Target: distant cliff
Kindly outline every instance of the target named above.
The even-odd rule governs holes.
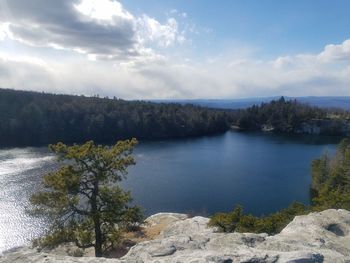
[[[301,123],[300,127],[295,130],[298,133],[312,134],[331,135],[335,135],[350,136],[350,120],[332,119],[311,119],[311,120]]]
[[[203,262],[218,263],[241,262],[259,263],[312,262],[350,262],[350,212],[346,210],[325,210],[325,211],[297,217],[283,229],[281,233],[273,236],[265,234],[237,233],[217,233],[214,228],[207,228],[208,218],[200,217],[187,218],[180,214],[159,214],[152,216],[149,220],[150,226],[159,225],[164,221],[169,222],[155,239],[142,242],[132,247],[122,259],[111,259],[86,257],[82,258],[39,252],[34,249],[26,248],[15,249],[0,257],[0,262],[11,263],[43,262],[48,263],[78,263],[82,262],[99,263],[116,262],[114,263],[151,262],[165,263],[172,262]]]
[[[260,105],[256,105],[241,111],[235,126],[243,130],[260,130],[266,132],[295,133],[330,135],[341,135],[346,136],[350,134],[350,112],[339,109],[326,109],[314,107],[309,105],[300,103],[295,100],[286,101],[283,97],[278,100],[274,100],[268,103],[263,103]]]
[[[340,136],[350,136],[350,120],[333,119],[329,119],[325,118],[326,119],[312,119],[305,121],[301,123],[295,127],[291,127],[286,130],[278,130],[290,133],[305,134],[321,135]],[[266,132],[272,132],[276,130],[274,126],[270,124],[262,124],[261,127],[261,131]]]

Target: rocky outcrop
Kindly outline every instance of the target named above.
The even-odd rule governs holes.
[[[300,128],[296,129],[296,133],[323,135],[336,135],[349,136],[350,134],[350,122],[349,120],[337,119],[311,119],[311,120],[301,123]]]
[[[350,262],[350,212],[345,210],[328,210],[321,212],[297,217],[279,234],[272,236],[265,234],[239,233],[218,233],[213,229],[207,227],[208,219],[203,217],[186,218],[182,215],[176,214],[159,214],[152,216],[149,222],[155,226],[158,222],[164,222],[164,219],[169,220],[169,224],[163,229],[158,237],[152,240],[142,242],[131,248],[127,255],[120,259],[75,258],[42,253],[37,253],[34,249],[23,248],[8,252],[1,258],[0,262],[97,262],[135,263],[148,262],[160,263],[165,262],[215,262],[219,263],[240,262],[260,263],[267,262],[294,262],[298,263],[317,262]]]

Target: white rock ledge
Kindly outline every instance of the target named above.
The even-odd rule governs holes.
[[[266,234],[238,233],[216,233],[213,229],[207,228],[208,219],[203,217],[188,218],[184,215],[164,213],[154,215],[147,219],[149,224],[156,224],[161,221],[167,220],[168,224],[157,239],[140,243],[131,248],[129,252],[122,259],[112,259],[85,257],[79,258],[43,253],[38,253],[35,249],[25,248],[14,249],[5,253],[0,258],[0,262],[10,263],[15,262],[23,263],[32,262],[48,263],[99,262],[132,263],[152,262],[156,263],[169,262],[185,262],[200,263],[205,262],[220,263],[241,262],[252,263],[293,262],[297,263],[320,262],[345,262],[350,263],[350,212],[346,210],[328,210],[321,212],[297,217],[279,234],[270,237]]]

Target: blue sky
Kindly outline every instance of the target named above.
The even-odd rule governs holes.
[[[289,55],[308,52],[320,52],[324,46],[330,43],[340,43],[349,38],[350,30],[350,1],[344,0],[329,1],[323,0],[288,0],[284,1],[274,0],[225,0],[221,1],[197,0],[186,0],[168,1],[150,0],[146,1],[132,0],[120,1],[127,7],[137,13],[145,12],[161,20],[165,20],[170,8],[186,13],[190,21],[201,27],[211,29],[211,34],[197,37],[196,41],[205,54],[208,41],[214,48],[209,52],[219,52],[221,48],[233,43],[255,47],[259,50],[259,55],[263,57],[273,57],[285,54]]]
[[[350,15],[350,1],[300,0],[289,1],[231,0],[218,1],[200,0],[119,0],[59,0],[55,1],[35,0],[30,1],[14,0],[0,0],[0,87],[63,93],[109,96],[116,96],[128,99],[173,98],[235,98],[284,95],[293,96],[312,96],[350,95]]]

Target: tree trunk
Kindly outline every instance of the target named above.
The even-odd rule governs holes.
[[[103,252],[102,249],[102,242],[103,244],[102,235],[100,222],[100,218],[97,207],[97,197],[99,193],[99,189],[98,180],[96,180],[94,184],[94,189],[91,200],[91,205],[93,217],[95,234],[95,256],[98,257],[102,257]]]
[[[94,219],[95,231],[95,256],[98,257],[102,257],[102,235],[100,225],[99,219],[98,217],[95,221]]]

